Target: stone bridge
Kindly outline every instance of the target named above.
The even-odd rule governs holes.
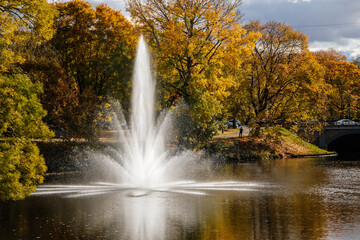
[[[356,140],[351,140],[351,143],[354,144],[354,142],[359,145],[359,150],[360,148],[360,125],[331,125],[325,127],[322,133],[319,137],[319,147],[325,149],[329,149],[330,144],[334,144],[337,142],[344,144],[346,138],[357,136]]]

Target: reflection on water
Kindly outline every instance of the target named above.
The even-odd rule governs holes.
[[[359,239],[360,233],[360,162],[352,161],[340,161],[312,159],[288,159],[266,164],[225,165],[218,173],[215,182],[179,182],[153,189],[133,189],[129,186],[104,183],[96,183],[84,185],[66,185],[54,184],[41,186],[36,194],[23,201],[0,203],[0,239],[165,239]]]
[[[268,184],[263,184],[244,182],[231,181],[213,182],[178,181],[180,182],[174,182],[153,188],[135,188],[131,185],[107,183],[96,183],[89,185],[63,185],[59,184],[53,185],[49,185],[45,184],[38,187],[36,192],[32,194],[32,196],[43,195],[62,194],[63,197],[73,198],[74,197],[81,197],[118,192],[127,192],[127,196],[136,197],[145,196],[154,192],[166,192],[199,195],[206,195],[210,194],[209,191],[256,191],[260,187],[264,188],[268,186]]]

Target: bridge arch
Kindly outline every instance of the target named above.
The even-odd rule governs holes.
[[[335,151],[340,153],[343,152],[353,151],[360,152],[360,129],[353,129],[350,131],[341,131],[338,133],[332,136],[326,140],[327,149],[331,151]]]

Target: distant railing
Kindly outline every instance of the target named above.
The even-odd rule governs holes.
[[[340,129],[355,128],[359,128],[360,130],[360,125],[358,124],[329,124],[324,127],[326,128],[335,128]]]

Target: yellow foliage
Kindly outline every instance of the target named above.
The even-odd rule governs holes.
[[[163,91],[164,102],[170,107],[182,98],[195,110],[194,117],[202,121],[207,121],[222,112],[222,101],[228,94],[229,88],[234,85],[234,78],[231,74],[230,68],[239,68],[244,59],[250,55],[260,34],[252,32],[248,33],[241,25],[240,21],[241,15],[237,12],[238,4],[231,4],[226,1],[222,2],[213,0],[188,0],[166,1],[157,0],[145,2],[140,0],[128,0],[129,10],[134,20],[142,32],[148,36],[150,46],[156,51],[158,73],[158,77],[162,81],[161,85],[166,85]]]
[[[53,19],[57,13],[55,8],[45,0],[13,0],[9,1],[0,1],[0,27],[1,31],[0,46],[0,72],[6,71],[12,64],[24,61],[24,60],[17,48],[26,41],[30,41],[36,44],[38,44],[51,38],[54,32],[53,25]]]
[[[293,29],[289,25],[276,22],[270,22],[263,24],[259,22],[252,22],[245,27],[248,31],[253,32],[252,39],[257,39],[256,32],[261,32],[261,37],[255,42],[255,50],[251,56],[243,63],[242,70],[238,75],[237,83],[232,90],[234,96],[238,96],[242,94],[239,99],[231,98],[228,101],[232,112],[237,113],[244,110],[249,111],[249,109],[245,109],[240,105],[247,104],[251,106],[251,112],[246,114],[250,117],[254,117],[258,122],[264,119],[271,120],[281,118],[299,120],[299,118],[310,118],[316,113],[312,110],[315,106],[319,106],[324,103],[313,97],[322,91],[323,69],[309,52],[308,47],[307,37],[303,34]],[[231,103],[235,100],[237,103]]]
[[[15,75],[11,77],[0,76],[0,137],[2,140],[0,143],[0,199],[5,200],[9,199],[16,200],[21,199],[35,191],[37,184],[41,183],[43,179],[42,175],[46,170],[45,162],[38,149],[35,144],[30,141],[34,138],[42,139],[44,140],[53,136],[53,134],[46,125],[42,122],[42,118],[46,115],[38,99],[38,95],[42,90],[41,85],[32,83],[30,79],[23,75]]]
[[[346,61],[346,58],[343,54],[331,49],[327,51],[321,51],[314,53],[319,63],[324,67],[325,71],[324,79],[329,87],[327,94],[322,97],[326,97],[328,104],[327,109],[328,109],[332,119],[347,118],[349,113],[348,111],[351,107],[351,114],[356,118],[360,117],[358,109],[359,104],[357,100],[358,98],[360,87],[360,69],[354,64]]]
[[[46,167],[44,158],[40,155],[39,150],[34,143],[28,140],[22,139],[15,143],[11,142],[6,142],[0,143],[0,200],[19,200],[24,198],[36,190],[36,185],[43,183],[43,175],[47,169]]]

